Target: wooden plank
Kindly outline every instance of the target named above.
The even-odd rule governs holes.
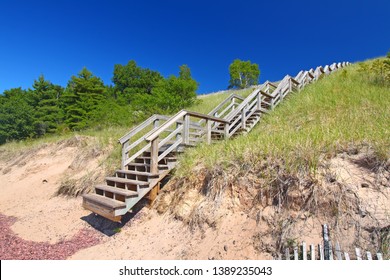
[[[329,260],[334,260],[333,250],[332,246],[332,242],[330,240],[329,243]]]
[[[372,256],[370,252],[368,251],[366,251],[367,260],[372,260]]]
[[[321,244],[318,244],[319,253],[320,257],[320,260],[324,260],[324,252],[323,248]]]
[[[289,248],[286,248],[285,250],[285,254],[286,260],[290,260],[290,253]]]
[[[325,260],[329,260],[330,258],[329,238],[329,237],[327,224],[324,224],[323,227],[323,232],[324,250],[324,258]]]
[[[183,118],[184,118],[183,136],[183,140],[184,144],[189,144],[189,127],[190,117],[187,113]]]
[[[206,142],[207,144],[211,144],[211,124],[212,124],[210,120],[206,120]]]
[[[142,181],[129,179],[125,178],[115,177],[106,177],[105,179],[106,181],[115,182],[126,184],[137,185],[144,186],[149,185],[149,182]]]
[[[296,245],[294,248],[294,260],[298,260],[298,248]]]
[[[160,182],[159,182],[149,191],[148,195],[149,205],[151,205],[157,197],[157,196],[160,191]]]
[[[377,256],[378,261],[379,260],[383,260],[383,258],[382,253],[378,253],[376,254]]]
[[[150,173],[154,174],[158,174],[159,170],[158,169],[158,152],[159,138],[157,137],[151,141],[151,158],[150,169]]]
[[[311,244],[310,246],[311,256],[311,260],[316,260],[315,252],[315,248],[314,244]]]
[[[342,257],[340,245],[338,241],[337,240],[335,247],[335,252],[337,260],[342,260]]]
[[[349,253],[348,252],[344,252],[345,261],[346,260],[350,260]]]
[[[303,260],[307,260],[307,252],[306,243],[304,242],[302,242],[302,250]]]
[[[361,252],[360,248],[355,248],[355,252],[356,254],[357,260],[362,260]]]
[[[138,197],[138,193],[135,191],[128,190],[111,186],[103,185],[98,185],[94,187],[96,188],[94,189],[104,190],[102,191],[110,192],[114,194],[118,194],[123,196],[127,198],[128,197]]]
[[[84,195],[83,196],[83,201],[87,203],[93,204],[100,205],[108,209],[108,210],[117,209],[121,209],[126,207],[125,203],[120,201],[115,200],[96,194],[86,194]]]

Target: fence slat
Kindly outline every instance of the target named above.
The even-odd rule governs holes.
[[[338,260],[342,260],[342,257],[340,245],[338,241],[336,243],[335,249],[335,253]]]
[[[302,246],[303,260],[307,260],[307,256],[306,243],[304,242],[302,242]]]
[[[361,252],[359,248],[355,248],[355,252],[356,254],[357,260],[362,260]]]
[[[377,259],[379,260],[383,260],[382,253],[377,253]]]
[[[321,244],[318,244],[318,248],[319,252],[320,260],[324,260],[324,251]]]
[[[346,260],[350,260],[349,253],[348,252],[344,252],[345,261]]]
[[[323,227],[323,233],[324,249],[324,258],[325,260],[329,260],[330,258],[329,241],[329,237],[327,224],[324,224]]]
[[[370,252],[368,251],[366,251],[367,259],[368,260],[372,260],[372,256]]]
[[[311,244],[310,246],[311,256],[311,260],[316,260],[315,252],[315,248],[314,244]]]
[[[294,260],[298,260],[298,248],[296,245],[294,248]]]
[[[334,260],[333,251],[332,244],[330,240],[329,242],[329,260]]]
[[[286,248],[285,251],[286,260],[290,260],[290,255],[289,248]]]

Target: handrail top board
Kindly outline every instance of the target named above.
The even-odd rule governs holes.
[[[145,140],[150,142],[157,138],[158,136],[172,125],[182,118],[187,115],[199,118],[207,119],[213,121],[223,123],[230,123],[227,120],[215,117],[200,113],[183,110],[182,110],[177,113],[177,114],[173,116],[151,134],[147,137],[145,137]]]
[[[169,116],[154,114],[142,123],[132,129],[118,140],[119,143],[122,144],[129,140],[131,137],[143,129],[154,121],[158,119],[162,119],[165,120],[169,119]]]

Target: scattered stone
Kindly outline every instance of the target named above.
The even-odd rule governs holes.
[[[43,183],[47,183],[49,182],[45,179],[41,182]]]
[[[365,183],[361,183],[361,187],[364,188],[368,188],[369,186],[369,184],[364,182]]]
[[[226,245],[224,245],[224,251],[228,252],[226,251],[228,251],[228,246]]]

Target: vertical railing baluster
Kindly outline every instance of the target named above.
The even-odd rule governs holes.
[[[190,126],[190,117],[187,113],[184,117],[184,123],[183,136],[184,144],[188,145],[189,143],[189,134],[190,128],[189,130]]]
[[[154,175],[157,174],[158,174],[158,149],[159,137],[158,137],[151,141],[151,156],[150,173]]]
[[[207,144],[211,144],[211,127],[212,129],[211,123],[212,123],[208,118],[206,121],[206,140]]]

